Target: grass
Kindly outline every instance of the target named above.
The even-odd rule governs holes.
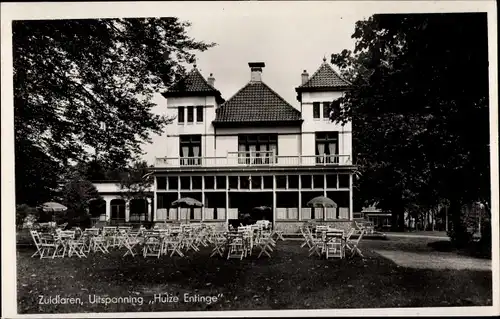
[[[42,260],[30,257],[33,252],[31,248],[19,248],[17,256],[18,313],[132,312],[139,311],[238,310],[353,308],[475,306],[492,305],[491,271],[428,270],[401,267],[373,252],[374,249],[390,249],[422,252],[430,250],[429,240],[401,238],[382,241],[364,240],[361,245],[365,258],[356,258],[348,260],[326,260],[308,256],[306,249],[300,247],[300,241],[279,242],[271,258],[230,260],[209,257],[210,249],[204,249],[198,253],[190,253],[187,258],[167,257],[145,259],[141,257],[122,257],[123,252],[113,252],[108,255],[92,254],[86,259],[68,258],[64,259]],[[87,295],[95,295],[114,297],[134,296],[144,298],[144,304],[89,304]],[[70,305],[38,305],[38,295],[70,297],[80,297],[84,304]],[[202,302],[183,302],[184,293],[220,297],[213,305]],[[180,302],[149,304],[154,295],[160,293],[179,296]]]

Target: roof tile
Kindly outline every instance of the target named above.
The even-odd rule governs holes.
[[[350,85],[349,82],[341,78],[339,74],[325,61],[316,72],[311,76],[307,82],[297,88],[303,90],[309,88],[344,88]]]
[[[274,122],[301,121],[301,113],[286,101],[268,86],[264,83],[260,81],[258,82],[250,82],[241,89],[232,97],[217,109],[215,123],[223,123]]]
[[[219,91],[209,84],[206,80],[201,74],[197,68],[193,68],[191,72],[190,72],[183,78],[170,87],[167,91],[167,93],[204,93],[202,92],[211,93],[218,93]]]

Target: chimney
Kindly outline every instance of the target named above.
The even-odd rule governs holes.
[[[210,73],[210,75],[207,79],[208,84],[213,87],[214,87],[215,78],[214,78],[212,73]]]
[[[250,62],[248,64],[251,70],[251,82],[261,82],[262,80],[262,70],[265,66],[265,63],[263,62]]]
[[[301,75],[301,80],[302,84],[301,82],[302,85],[306,83],[308,81],[309,77],[309,75],[305,69]]]

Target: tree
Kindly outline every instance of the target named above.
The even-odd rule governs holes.
[[[130,165],[127,169],[123,171],[119,182],[120,188],[122,192],[122,197],[127,201],[134,199],[144,199],[150,196],[151,188],[153,184],[153,177],[148,169],[150,168],[145,161],[138,161]]]
[[[196,52],[203,52],[215,44],[196,41],[187,35],[188,22],[183,22],[175,18],[143,18],[139,19],[110,19],[13,21],[14,113],[15,139],[17,160],[15,169],[24,184],[33,181],[42,192],[29,192],[34,188],[19,188],[17,202],[26,201],[35,202],[48,199],[55,186],[53,182],[40,185],[34,181],[53,179],[70,163],[87,162],[91,159],[106,163],[112,168],[122,167],[141,154],[141,144],[150,140],[152,134],[161,132],[172,119],[153,114],[152,96],[166,86],[171,84],[185,73],[184,64],[193,62]],[[43,169],[38,169],[36,165],[44,165]]]
[[[62,222],[67,222],[70,224],[84,224],[89,222],[90,215],[89,212],[89,207],[91,202],[97,200],[102,200],[102,198],[93,184],[89,181],[78,178],[75,178],[70,181],[63,187],[62,194],[62,203],[69,209],[61,215]]]
[[[450,200],[450,212],[455,219],[455,224],[459,225],[461,206],[465,203],[478,200],[487,204],[490,199],[489,160],[488,73],[488,46],[486,13],[458,13],[454,14],[390,14],[375,15],[366,20],[357,22],[353,36],[356,40],[355,50],[332,54],[331,62],[339,67],[343,76],[352,83],[352,87],[340,100],[342,107],[331,119],[337,122],[353,121],[353,139],[354,155],[362,173],[357,186],[361,201],[378,202],[381,208],[393,211],[393,223],[398,217],[401,228],[403,212],[414,202],[425,208],[436,207],[444,201]]]

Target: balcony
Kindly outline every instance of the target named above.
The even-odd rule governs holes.
[[[230,152],[227,157],[184,157],[170,158],[166,157],[156,158],[155,167],[160,168],[200,167],[206,168],[211,167],[280,167],[329,166],[333,166],[352,165],[352,163],[350,155],[324,155],[302,156],[282,156],[274,155],[270,152]]]

